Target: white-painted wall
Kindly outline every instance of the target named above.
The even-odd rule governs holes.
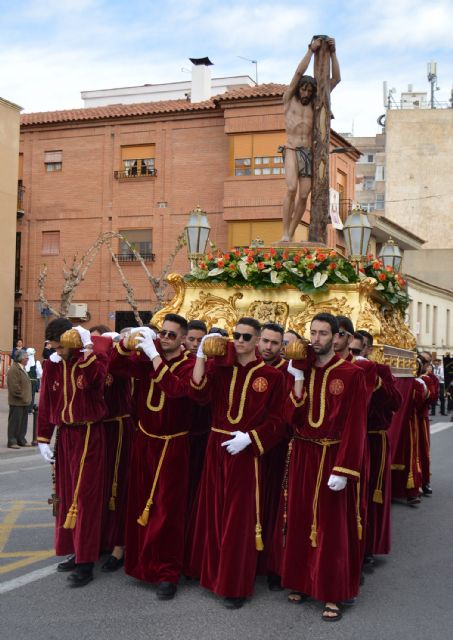
[[[407,315],[408,325],[416,336],[418,349],[434,351],[439,355],[444,355],[448,352],[453,355],[453,291],[444,290],[412,278],[408,276],[408,291],[412,300]]]

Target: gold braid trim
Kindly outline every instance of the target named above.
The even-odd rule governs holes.
[[[403,464],[392,464],[391,466],[391,470],[402,471],[405,469],[405,465]]]
[[[92,356],[87,359],[87,360],[80,364],[77,365],[81,368],[85,368],[92,364],[96,359],[96,354],[93,354]]]
[[[264,453],[264,449],[258,434],[256,430],[255,431],[254,429],[249,432],[253,437],[257,447],[260,453],[260,455],[263,455]]]
[[[234,366],[229,392],[229,405],[227,413],[227,418],[230,424],[238,424],[242,418],[246,396],[252,375],[256,371],[264,366],[265,362],[260,362],[259,364],[251,368],[247,374],[241,394],[237,417],[232,419],[231,412],[234,399],[234,393],[238,371],[238,367]]]
[[[124,348],[119,344],[121,343],[117,343],[116,342],[115,347],[120,355],[125,356],[129,356],[132,352],[132,350],[128,350]]]
[[[155,384],[159,382],[168,369],[168,365],[164,365],[157,377],[152,379],[150,384],[149,393],[148,391],[147,401],[146,405],[149,410],[154,412],[158,412],[162,410],[165,400],[165,395],[164,391],[160,391],[159,401],[157,405],[151,405]]]
[[[325,416],[326,400],[325,396],[326,392],[327,379],[330,372],[345,362],[341,359],[329,367],[325,370],[323,377],[320,394],[320,414],[317,422],[313,421],[314,389],[315,373],[316,367],[312,368],[310,376],[309,389],[309,402],[310,400],[308,418],[309,425],[313,428],[318,428],[322,425]]]
[[[383,504],[383,494],[382,490],[383,476],[385,464],[387,445],[387,439],[385,430],[374,430],[367,433],[372,434],[377,434],[381,436],[381,458],[380,467],[377,480],[376,487],[373,493],[373,502],[380,504]]]
[[[281,368],[286,361],[285,359],[281,358],[281,359],[275,366],[274,364],[274,368],[278,369]]]
[[[118,439],[115,458],[114,474],[112,484],[111,492],[111,496],[109,500],[108,507],[110,511],[115,511],[116,507],[116,501],[118,485],[118,471],[122,448],[124,425],[123,420],[123,416],[114,419],[119,422]]]
[[[91,426],[92,422],[88,422],[85,437],[84,449],[81,458],[79,466],[79,473],[71,507],[68,511],[63,527],[65,529],[74,529],[75,527],[78,510],[77,504],[80,485],[84,466],[87,453],[90,436]]]
[[[410,427],[409,431],[410,437],[410,448],[409,467],[409,471],[406,486],[407,489],[411,489],[415,488],[414,476],[413,471],[413,465],[414,443],[414,424],[415,426],[415,432],[417,429],[417,419],[414,415],[414,419],[410,421]]]
[[[36,438],[38,442],[50,444],[50,439],[40,436]]]
[[[307,392],[304,388],[302,396],[300,401],[297,400],[295,395],[294,394],[293,390],[291,390],[290,394],[290,398],[293,404],[296,408],[303,406],[307,397]]]
[[[204,377],[198,385],[194,382],[192,378],[191,378],[190,382],[190,386],[193,388],[197,390],[202,390],[205,386],[207,383],[207,378],[205,375]]]
[[[341,473],[349,474],[355,477],[360,478],[360,472],[346,468],[338,466],[334,466],[332,472],[337,471]]]
[[[233,433],[227,430],[219,429],[220,428],[211,427],[211,431],[222,434],[231,436],[232,434]]]
[[[254,459],[255,473],[255,493],[256,515],[255,535],[256,551],[264,551],[264,546],[262,538],[262,527],[260,519],[260,499],[259,476],[259,460],[256,456]]]
[[[321,459],[318,471],[312,507],[313,513],[313,519],[311,527],[311,532],[309,538],[311,541],[311,547],[317,547],[317,516],[318,502],[320,486],[322,479],[323,469],[328,445],[324,443],[323,447]]]
[[[164,459],[165,457],[170,440],[174,439],[181,436],[187,435],[189,431],[185,431],[169,435],[162,435],[152,434],[144,430],[140,422],[138,424],[141,431],[146,435],[152,438],[163,440],[164,444],[153,481],[150,495],[143,511],[139,518],[137,519],[137,523],[143,526],[147,526],[149,519],[149,512],[154,499],[154,495]]]
[[[358,480],[356,489],[357,491],[356,514],[357,522],[358,539],[362,541],[363,530],[361,518],[360,507],[360,475]]]
[[[62,360],[63,366],[63,389],[64,405],[61,414],[61,418],[62,422],[65,422],[64,417],[68,402],[67,387],[67,364],[66,360]]]
[[[75,375],[75,371],[77,367],[77,363],[76,363],[72,366],[71,371],[71,384],[72,396],[71,401],[70,401],[68,410],[69,414],[69,422],[72,423],[74,422],[72,407],[75,398],[76,390]]]

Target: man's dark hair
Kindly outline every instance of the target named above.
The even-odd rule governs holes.
[[[282,326],[277,323],[269,322],[268,322],[263,325],[262,326],[261,330],[265,330],[265,329],[279,333],[283,338],[284,332],[284,330]]]
[[[364,343],[364,337],[359,331],[355,331],[353,335],[354,335],[354,339],[360,340],[360,341],[363,347]]]
[[[205,323],[205,322],[196,319],[188,322],[187,329],[188,331],[192,330],[196,330],[203,331],[206,335],[207,331],[207,327]]]
[[[336,318],[340,329],[343,329],[351,335],[355,334],[354,333],[354,327],[352,321],[348,317],[341,315],[337,315]]]
[[[218,333],[224,337],[228,337],[228,331],[223,328],[213,326],[209,331],[208,333],[211,334]]]
[[[327,313],[318,313],[311,319],[311,325],[315,321],[325,322],[329,324],[331,328],[332,334],[338,333],[339,329],[337,318],[331,314]]]
[[[289,329],[284,333],[289,333],[295,336],[296,336],[297,339],[302,340],[302,339],[301,335],[294,330],[293,329]]]
[[[299,90],[305,86],[312,86],[313,90],[311,97],[311,102],[315,99],[317,91],[317,81],[314,77],[307,75],[302,75],[298,83],[296,96],[299,97]]]
[[[47,340],[59,342],[62,334],[69,330],[73,327],[72,323],[66,318],[56,318],[49,323],[46,328],[45,333],[45,339]]]
[[[111,329],[105,325],[101,324],[93,326],[89,329],[90,333],[97,332],[102,335],[102,334],[106,333],[111,332]]]
[[[373,342],[374,340],[372,334],[365,330],[359,329],[358,332],[360,334],[367,339],[368,345],[366,346],[373,346]]]
[[[250,317],[242,317],[237,321],[236,325],[242,324],[245,325],[252,327],[255,331],[257,335],[259,335],[261,331],[261,326],[259,322],[254,318]]]
[[[164,322],[167,321],[175,323],[179,325],[184,333],[187,333],[188,328],[188,324],[186,319],[182,316],[178,314],[172,313],[167,313],[164,318]]]

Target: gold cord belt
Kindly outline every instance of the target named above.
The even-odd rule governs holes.
[[[119,463],[121,456],[122,447],[124,430],[124,425],[123,420],[130,417],[130,414],[125,414],[125,415],[107,419],[103,422],[112,422],[117,421],[119,424],[118,439],[115,457],[115,463],[113,480],[112,482],[111,495],[109,499],[108,507],[110,511],[115,511],[116,507],[116,499],[118,491],[118,473]]]
[[[85,436],[84,448],[79,465],[79,472],[72,503],[66,517],[63,527],[65,529],[74,529],[75,527],[78,510],[77,501],[84,465],[87,453],[92,422],[87,422],[86,424],[87,428]]]
[[[255,542],[257,551],[262,551],[264,548],[262,537],[262,527],[260,519],[260,499],[259,476],[259,460],[255,455],[254,459],[255,475],[255,505],[256,513],[255,536]],[[211,431],[225,435],[234,437],[231,431],[211,427]]]
[[[141,515],[136,521],[142,526],[146,526],[148,522],[150,508],[153,503],[154,494],[160,474],[163,462],[170,440],[189,434],[189,430],[168,435],[163,435],[151,434],[144,430],[140,422],[139,423],[139,427],[142,432],[149,437],[165,441],[164,445],[160,456],[149,497],[145,507]]]
[[[376,487],[373,493],[373,502],[380,504],[383,504],[383,498],[382,487],[387,447],[387,443],[386,430],[371,430],[367,433],[381,436],[381,458],[380,467],[378,475]]]

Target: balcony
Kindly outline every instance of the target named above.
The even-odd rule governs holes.
[[[153,168],[143,167],[136,168],[135,166],[131,168],[119,171],[114,171],[113,175],[116,180],[123,181],[137,181],[146,180],[150,178],[155,178],[157,175],[157,169]]]
[[[17,201],[17,218],[20,219],[24,216],[25,211],[24,210],[25,187],[21,185],[18,186]]]
[[[116,258],[120,264],[139,264],[139,261],[135,255],[131,253],[129,254],[121,253],[123,254],[115,254]],[[142,253],[141,256],[145,262],[155,262],[156,255],[153,253]]]

